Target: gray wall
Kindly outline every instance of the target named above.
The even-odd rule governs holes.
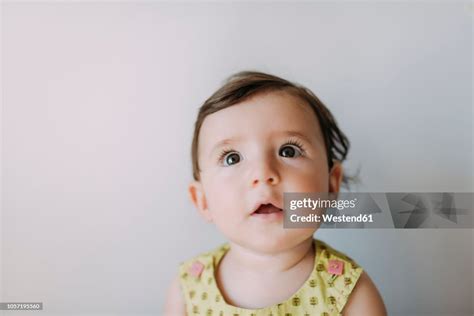
[[[246,68],[267,71],[307,85],[329,106],[354,145],[346,168],[353,170],[360,166],[362,183],[353,190],[372,192],[473,191],[472,27],[473,7],[468,3],[399,2],[277,3],[174,4],[170,3],[96,3],[80,4],[54,2],[30,4],[2,3],[2,202],[1,301],[43,301],[46,315],[160,314],[166,289],[180,261],[225,241],[214,228],[201,220],[187,199],[186,186],[191,177],[189,156],[192,128],[198,106],[229,74]],[[320,230],[315,235],[352,256],[365,267],[380,289],[391,314],[473,314],[473,230],[418,230]]]

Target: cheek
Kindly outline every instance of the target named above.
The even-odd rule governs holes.
[[[285,180],[287,188],[286,191],[294,190],[292,192],[327,192],[329,188],[329,177],[328,168],[324,161],[309,162],[300,168],[293,169],[285,174]]]
[[[216,215],[223,212],[229,213],[236,209],[242,196],[241,191],[239,187],[240,185],[237,180],[230,172],[220,172],[219,174],[215,174],[207,179],[203,181],[204,188],[206,195],[209,210]]]

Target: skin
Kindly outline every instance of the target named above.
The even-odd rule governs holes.
[[[230,249],[222,259],[216,271],[217,282],[226,302],[233,305],[253,309],[260,308],[278,303],[287,299],[301,287],[313,270],[314,254],[312,240],[315,229],[284,229],[281,220],[262,221],[251,215],[259,201],[270,201],[279,208],[283,208],[283,192],[339,192],[342,176],[342,166],[337,161],[329,171],[324,142],[318,121],[312,109],[300,99],[283,91],[259,94],[238,104],[212,114],[205,119],[200,130],[198,156],[200,168],[200,181],[193,181],[189,186],[190,198],[204,219],[215,224],[229,241]],[[344,315],[386,315],[385,307],[379,293],[368,275],[364,271],[344,308]],[[165,310],[165,315],[185,315],[184,300],[179,288],[179,280],[177,276],[171,284]]]

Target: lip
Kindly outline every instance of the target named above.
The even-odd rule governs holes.
[[[265,205],[270,204],[279,209],[283,211],[282,205],[281,205],[277,199],[273,198],[265,198],[256,202],[253,207],[252,210],[249,215],[255,216],[256,215],[267,215],[265,216],[271,215],[276,213],[265,214],[261,214],[255,213],[259,208],[261,205]]]
[[[281,212],[269,213],[267,214],[253,213],[249,216],[259,221],[270,222],[274,222],[272,221],[279,222],[283,220],[283,210],[279,211]]]

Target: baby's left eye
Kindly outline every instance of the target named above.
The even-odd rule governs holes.
[[[285,145],[280,148],[279,153],[280,156],[288,158],[293,158],[298,157],[302,155],[302,151],[297,146],[293,145]]]

